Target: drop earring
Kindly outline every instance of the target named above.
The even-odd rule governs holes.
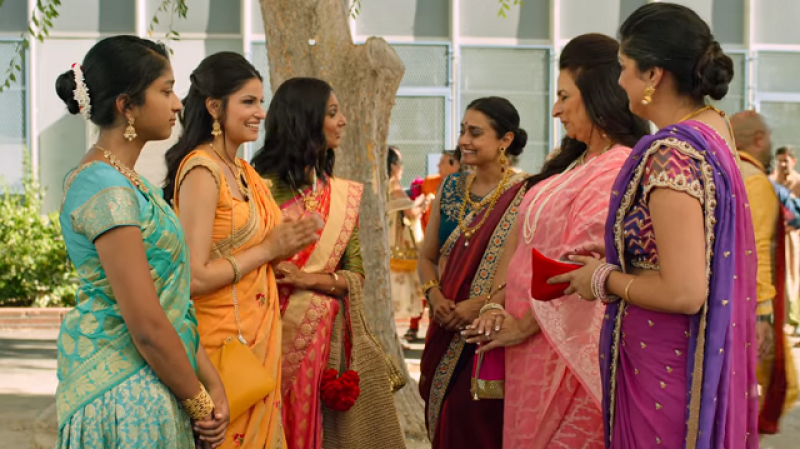
[[[645,88],[643,99],[642,98],[641,102],[643,105],[649,105],[652,101],[652,96],[655,92],[655,87],[651,84]]]
[[[215,119],[212,126],[212,130],[211,133],[213,137],[217,137],[221,135],[222,133],[221,127],[220,123],[218,119]]]
[[[137,136],[137,134],[134,127],[135,120],[133,117],[129,117],[131,118],[128,118],[128,125],[125,130],[124,133],[124,138],[128,141],[130,142],[134,140]]]
[[[506,156],[506,148],[504,147],[500,147],[499,152],[500,150],[500,156],[498,160],[498,161],[501,166],[501,171],[503,172],[505,171],[508,160]]]

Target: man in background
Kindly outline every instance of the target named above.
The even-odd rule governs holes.
[[[787,293],[788,309],[787,322],[792,328],[795,335],[800,334],[800,231],[792,230],[787,233]],[[800,175],[795,168],[796,164],[796,157],[795,150],[789,146],[778,148],[776,155],[777,163],[772,177],[775,182],[787,188],[796,198],[800,198]]]
[[[777,195],[766,171],[772,160],[770,131],[762,117],[754,111],[744,111],[734,115],[731,119],[735,142],[741,159],[740,168],[749,200],[749,210],[752,218],[757,256],[756,331],[758,350],[757,378],[760,388],[759,433],[777,434],[781,415],[784,410],[793,405],[797,397],[797,378],[789,344],[783,333],[786,279],[785,230],[784,215]]]
[[[428,196],[435,196],[439,186],[446,177],[460,171],[460,149],[454,150],[444,150],[441,155],[438,166],[438,174],[429,176],[423,181],[421,188],[422,194]],[[431,206],[429,206],[422,216],[422,223],[423,231],[427,230],[427,225],[430,218],[431,210]]]

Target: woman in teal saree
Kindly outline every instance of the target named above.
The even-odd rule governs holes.
[[[99,42],[88,53],[82,65],[76,64],[57,79],[56,90],[72,114],[80,113],[101,128],[99,138],[76,169],[68,173],[60,218],[63,236],[80,281],[75,308],[66,314],[58,340],[58,386],[56,397],[59,432],[56,448],[214,448],[223,440],[228,421],[227,401],[222,383],[198,341],[197,324],[189,293],[190,282],[187,246],[177,218],[163,199],[160,191],[131,169],[146,141],[167,139],[181,104],[173,92],[174,77],[164,47],[133,36],[115,36]]]

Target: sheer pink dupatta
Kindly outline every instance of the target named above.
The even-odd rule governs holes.
[[[578,250],[582,251],[592,246],[604,246],[605,224],[609,206],[612,186],[631,149],[621,146],[616,146],[605,154],[574,170],[574,173],[565,173],[546,190],[560,189],[545,203],[544,201],[550,193],[545,191],[531,210],[531,216],[541,209],[541,216],[531,240],[527,243],[524,229],[520,231],[526,254],[530,255],[530,248],[534,247],[544,255],[556,259],[562,259]],[[579,379],[600,410],[602,394],[599,366],[597,359],[600,332],[605,308],[599,301],[586,301],[573,295],[546,302],[531,299],[532,309],[544,335],[568,367]],[[549,180],[540,183],[544,189]]]

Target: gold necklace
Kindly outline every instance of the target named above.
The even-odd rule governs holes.
[[[115,157],[111,152],[95,144],[93,147],[103,152],[103,156],[107,159],[112,166],[125,176],[143,193],[149,193],[149,190],[135,171],[135,170],[129,168]]]
[[[719,112],[722,112],[720,111],[719,111],[711,105],[706,105],[688,114],[679,120],[678,122],[682,122],[690,119],[700,114],[705,111],[713,109]]]
[[[587,146],[587,150],[582,153],[579,157],[577,161],[577,165],[584,165],[585,161],[586,154],[588,153],[588,148]],[[608,145],[595,157],[597,157],[603,154],[609,150],[613,145],[613,143]]]
[[[250,192],[244,181],[244,174],[240,162],[237,157],[234,160],[234,164],[230,163],[224,155],[219,151],[216,148],[213,144],[209,142],[209,145],[212,149],[229,169],[237,182],[241,195],[245,201],[249,201]]]
[[[474,234],[481,228],[488,218],[500,196],[501,196],[512,172],[511,170],[506,170],[502,179],[489,199],[487,208],[478,224],[471,228],[465,223],[466,215],[466,210],[467,204],[475,204],[469,197],[471,193],[471,189],[476,176],[473,174],[468,178],[459,212],[458,225],[462,231],[465,239],[465,246],[469,246],[469,241]],[[471,209],[473,213],[477,214],[483,207],[487,199],[485,198],[476,205],[479,207]]]
[[[316,173],[314,170],[313,174],[312,187],[312,193],[309,195],[305,194],[301,189],[296,186],[293,178],[290,172],[289,177],[291,182],[298,193],[301,197],[303,201],[305,210],[309,212],[316,212],[320,205],[319,199],[318,201],[317,196],[317,182]]]

